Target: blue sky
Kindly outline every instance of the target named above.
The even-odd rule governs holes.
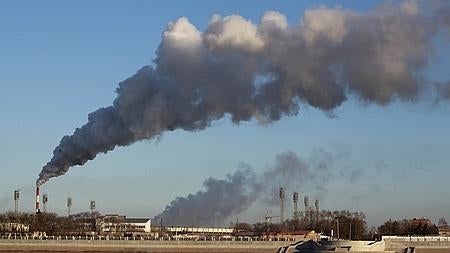
[[[44,191],[49,194],[49,209],[65,214],[65,199],[70,195],[74,200],[74,211],[87,211],[90,200],[96,200],[99,211],[107,213],[117,212],[132,216],[152,216],[158,214],[173,198],[201,190],[203,180],[209,176],[222,177],[235,170],[239,162],[246,162],[258,170],[271,165],[276,155],[290,149],[305,158],[315,149],[320,148],[334,154],[344,151],[349,155],[337,164],[361,169],[362,175],[350,190],[348,186],[332,182],[327,185],[329,192],[321,202],[323,208],[359,210],[366,212],[370,224],[377,224],[388,218],[427,216],[431,218],[449,217],[450,204],[443,196],[449,192],[450,137],[447,133],[450,126],[449,103],[420,102],[415,104],[397,102],[385,107],[363,104],[351,99],[335,111],[337,117],[331,118],[316,109],[305,107],[297,117],[286,118],[267,126],[260,126],[254,121],[235,126],[227,120],[221,120],[205,131],[191,133],[181,131],[169,132],[158,142],[141,142],[131,146],[119,148],[46,184]],[[286,15],[290,24],[297,23],[305,8],[322,5],[343,7],[363,11],[371,9],[379,1],[247,1],[196,1],[195,6],[189,1],[13,1],[0,3],[0,112],[2,119],[0,126],[0,211],[11,210],[13,206],[12,191],[18,188],[22,189],[21,210],[33,211],[33,185],[41,168],[51,157],[52,152],[62,136],[70,133],[87,121],[87,114],[114,101],[116,85],[144,65],[150,64],[168,22],[184,15],[202,31],[213,14],[227,15],[240,14],[256,23],[265,11],[276,10]],[[429,74],[444,79],[450,75],[447,62],[437,62]],[[246,215],[251,222],[263,219],[266,210],[257,210]],[[440,54],[450,55],[445,37],[437,40],[441,48]]]

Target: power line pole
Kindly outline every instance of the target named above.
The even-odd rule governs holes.
[[[339,220],[340,219],[336,218],[337,228],[337,239],[338,241],[340,237],[339,236]]]

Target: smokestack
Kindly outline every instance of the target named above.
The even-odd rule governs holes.
[[[38,185],[36,187],[36,214],[39,214],[40,212],[40,189]]]

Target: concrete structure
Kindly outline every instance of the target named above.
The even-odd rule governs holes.
[[[204,241],[151,240],[105,240],[104,238],[101,240],[33,240],[0,240],[0,252],[57,252],[116,252],[120,253],[127,252],[156,253],[154,252],[166,253],[181,252],[204,253],[275,253],[278,248],[286,244],[284,241]]]
[[[309,240],[307,241],[302,241],[280,248],[278,252],[281,253],[293,252],[300,253],[322,253],[333,251],[338,252],[344,251],[359,252],[395,252],[393,251],[385,251],[386,246],[384,241],[373,242],[375,241],[352,241],[344,240],[324,241],[316,242],[318,241]]]

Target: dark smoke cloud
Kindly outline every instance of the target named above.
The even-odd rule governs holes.
[[[246,165],[242,165],[235,173],[227,176],[226,179],[219,179],[209,178],[204,181],[203,185],[205,189],[194,194],[190,194],[186,197],[178,197],[170,203],[162,214],[155,217],[158,222],[162,219],[165,225],[213,225],[222,224],[224,219],[247,209],[256,199],[258,195],[256,184],[257,183],[255,172]]]
[[[277,12],[267,12],[262,18],[260,24],[256,25],[240,16],[213,17],[204,32],[200,32],[184,17],[170,23],[163,35],[153,66],[144,67],[131,77],[120,83],[113,106],[100,109],[90,114],[87,124],[75,130],[72,135],[63,137],[52,158],[44,167],[36,183],[41,184],[53,177],[65,174],[70,167],[83,164],[97,155],[141,140],[157,138],[167,131],[178,129],[189,131],[203,130],[214,121],[227,116],[235,123],[255,119],[262,123],[275,121],[286,115],[296,115],[302,105],[316,107],[330,114],[350,96],[354,96],[367,103],[385,105],[396,100],[415,100],[428,83],[421,74],[427,65],[433,52],[432,39],[441,28],[448,28],[448,1],[436,1],[437,8],[427,7],[426,11],[413,1],[404,1],[398,4],[385,3],[371,11],[364,13],[338,8],[320,7],[306,10],[299,24],[289,26],[285,16]]]
[[[184,197],[178,197],[169,204],[161,214],[154,218],[158,223],[162,218],[164,225],[175,226],[191,225],[200,226],[213,226],[224,225],[232,217],[248,209],[255,201],[260,201],[266,206],[270,207],[280,203],[277,197],[279,186],[283,187],[288,191],[299,191],[305,194],[313,194],[317,197],[326,194],[327,190],[323,185],[332,178],[337,179],[342,179],[348,182],[356,179],[348,175],[354,171],[337,170],[334,165],[335,156],[318,148],[308,159],[299,158],[293,151],[288,151],[276,156],[275,163],[258,172],[245,164],[241,164],[239,169],[233,174],[229,175],[223,180],[208,178],[204,183],[204,190]]]

